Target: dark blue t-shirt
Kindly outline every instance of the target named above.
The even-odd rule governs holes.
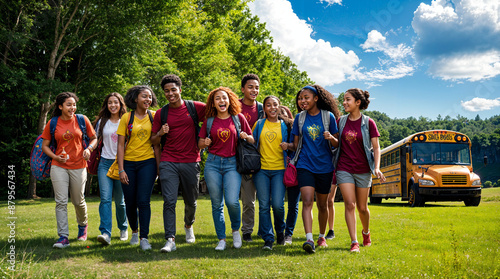
[[[323,133],[325,130],[322,121],[321,112],[314,116],[312,116],[307,112],[305,121],[302,130],[303,139],[302,143],[302,147],[296,167],[306,169],[313,173],[319,174],[332,172],[334,168],[332,162],[332,155],[328,141],[324,138]],[[329,130],[332,135],[338,133],[337,123],[334,116],[330,111],[330,125]],[[297,114],[293,125],[292,134],[295,136],[300,136],[299,129],[298,131],[299,114]]]

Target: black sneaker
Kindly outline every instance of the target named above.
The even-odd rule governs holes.
[[[315,253],[315,246],[313,241],[306,241],[305,243],[304,241],[303,248],[306,252],[310,254]]]
[[[247,242],[251,242],[253,241],[251,235],[251,233],[247,233],[243,234],[243,240]]]
[[[273,242],[271,241],[265,241],[265,243],[262,249],[265,250],[272,250]]]
[[[278,233],[277,236],[277,244],[280,245],[285,245],[285,237],[284,233]]]
[[[329,230],[329,231],[326,237],[324,238],[329,239],[334,239],[335,237],[334,231],[333,230]]]

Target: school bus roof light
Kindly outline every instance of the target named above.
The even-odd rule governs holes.
[[[460,137],[459,135],[457,138],[458,141],[461,141],[462,139],[461,135]]]
[[[414,141],[418,141],[418,136],[415,136],[414,139]]]
[[[420,135],[419,138],[422,142],[424,140],[424,136],[422,135]]]

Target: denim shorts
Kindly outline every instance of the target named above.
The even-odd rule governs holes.
[[[320,194],[329,194],[331,189],[332,182],[333,172],[319,174],[313,173],[305,169],[301,168],[297,168],[297,175],[298,185],[300,188],[306,186],[310,186],[314,187],[316,192]]]
[[[336,174],[337,181],[338,185],[345,183],[350,183],[355,185],[356,187],[361,188],[370,188],[371,186],[372,181],[372,177],[371,173],[369,173],[355,174],[344,171],[337,171]]]

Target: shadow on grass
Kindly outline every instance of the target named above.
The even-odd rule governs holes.
[[[369,203],[369,207],[410,207],[410,205],[406,202],[394,202],[386,203],[382,202],[381,204],[377,204]],[[455,204],[445,204],[430,202],[426,202],[424,206],[425,207],[440,207],[444,208],[453,207],[458,207],[465,206],[462,202],[458,202]]]
[[[50,262],[63,260],[76,261],[81,260],[86,261],[90,258],[102,258],[103,263],[127,263],[161,261],[171,261],[189,259],[242,259],[263,258],[273,255],[281,255],[289,257],[315,256],[307,254],[301,247],[306,238],[294,238],[294,244],[285,246],[275,245],[271,251],[263,250],[264,241],[254,238],[254,242],[244,242],[240,249],[232,248],[232,238],[228,237],[226,251],[214,251],[218,241],[213,234],[196,234],[196,244],[189,244],[185,243],[185,235],[178,235],[176,243],[177,250],[170,253],[161,253],[160,249],[165,245],[164,233],[156,233],[149,236],[152,251],[142,251],[139,245],[130,246],[129,241],[120,241],[118,237],[112,237],[112,245],[104,246],[94,238],[83,241],[78,241],[74,238],[70,238],[70,246],[64,249],[57,249],[52,247],[56,240],[52,237],[37,237],[26,240],[16,240],[16,253],[29,255],[31,261],[38,262],[44,262],[50,265]],[[348,252],[348,247],[335,247],[332,242],[333,247],[317,248],[315,255],[334,251]],[[9,246],[5,245],[0,249],[0,253],[6,255]]]

